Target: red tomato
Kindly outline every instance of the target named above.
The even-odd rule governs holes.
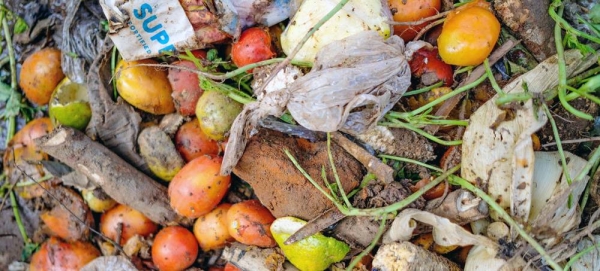
[[[234,64],[239,67],[269,59],[275,56],[275,54],[271,44],[271,37],[267,31],[259,27],[252,27],[242,32],[239,40],[233,44],[231,54]]]
[[[198,255],[198,244],[192,233],[188,230],[180,226],[171,226],[162,229],[155,237],[152,247],[152,259],[155,265],[162,271],[175,271],[184,270],[192,265],[195,261]]]
[[[175,145],[178,151],[187,163],[188,162],[200,156],[206,155],[214,157],[218,155],[221,149],[218,142],[209,138],[202,130],[197,119],[193,119],[180,127],[175,136]]]
[[[203,91],[199,85],[199,79],[197,74],[183,69],[188,69],[196,70],[197,68],[193,62],[186,60],[173,62],[172,65],[184,68],[182,69],[174,68],[170,68],[168,72],[168,79],[171,85],[173,91],[171,95],[176,109],[182,116],[190,116],[195,115],[196,104]]]
[[[417,77],[422,77],[423,75],[432,74],[437,78],[432,83],[439,81],[443,81],[445,86],[451,86],[453,83],[453,71],[451,66],[442,61],[438,53],[438,49],[434,48],[430,50],[426,48],[421,48],[413,54],[411,61],[409,63],[411,69],[411,73]]]
[[[224,271],[240,271],[242,270],[238,268],[238,267],[234,265],[229,262],[225,265],[225,266],[223,270]]]
[[[196,218],[208,213],[217,206],[228,190],[230,183],[230,176],[221,176],[220,173],[222,158],[218,157],[213,158],[206,156],[201,156],[187,163],[176,175],[169,184],[168,193],[171,207],[179,214],[191,218]]]
[[[490,4],[483,0],[476,0],[453,10],[447,17],[444,23],[442,31],[438,39],[438,46],[440,55],[445,62],[452,65],[464,66],[479,65],[486,59],[493,49],[498,39],[500,32],[500,24],[498,20],[491,11]]]
[[[441,0],[388,0],[389,7],[393,16],[393,20],[397,22],[413,22],[437,14],[441,7]],[[418,25],[394,25],[394,33],[399,36],[405,41],[409,41],[415,38],[419,31],[430,22],[426,22]]]
[[[229,232],[232,237],[239,242],[248,245],[254,245],[260,247],[274,247],[276,243],[270,232],[270,226],[275,219],[268,209],[263,206],[258,200],[248,200],[232,205],[227,214],[227,217]]]
[[[101,215],[100,229],[103,234],[112,240],[116,240],[117,236],[117,230],[121,223],[121,245],[125,244],[127,240],[135,235],[146,236],[156,232],[158,228],[157,224],[156,224],[145,216],[140,212],[124,205],[118,205]]]

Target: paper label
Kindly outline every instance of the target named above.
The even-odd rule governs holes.
[[[101,0],[100,3],[104,13],[109,22],[109,35],[123,58],[128,61],[156,57],[167,51],[183,51],[187,49],[193,50],[201,48],[205,45],[198,41],[194,34],[194,30],[184,10],[178,1],[148,0]]]

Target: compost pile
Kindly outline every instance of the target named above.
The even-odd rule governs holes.
[[[266,0],[94,1],[69,0],[24,1],[0,0],[1,43],[0,65],[0,117],[2,121],[2,171],[0,182],[0,270],[500,270],[600,270],[599,165],[600,106],[600,4],[585,0],[560,1],[338,0]]]

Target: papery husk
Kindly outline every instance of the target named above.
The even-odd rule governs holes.
[[[220,174],[229,174],[243,153],[247,139],[251,134],[259,121],[269,115],[280,116],[288,109],[294,119],[301,125],[311,130],[328,132],[342,130],[355,135],[375,126],[385,113],[391,109],[410,85],[410,69],[406,59],[404,42],[397,36],[384,40],[376,31],[364,31],[341,40],[333,42],[323,48],[318,54],[312,70],[307,74],[279,89],[263,93],[256,93],[259,97],[258,101],[247,104],[233,123]],[[427,45],[421,42],[422,46]]]
[[[471,117],[469,125],[466,129],[463,139],[462,152],[462,168],[461,173],[464,178],[484,189],[502,207],[510,210],[511,215],[519,221],[527,222],[529,218],[533,177],[534,152],[532,145],[531,135],[543,126],[547,122],[547,117],[540,106],[535,105],[532,98],[513,110],[504,110],[496,105],[497,95],[481,106]],[[524,92],[525,88],[535,97],[542,97],[542,93],[558,84],[558,64],[557,57],[553,56],[542,63],[532,70],[522,75],[504,87],[503,91],[510,94]],[[592,65],[597,56],[593,55],[584,56],[577,50],[565,51],[565,60],[567,65],[566,74],[569,77]],[[492,211],[492,217],[497,219],[496,213]]]
[[[571,271],[575,271],[600,270],[600,249],[596,248],[584,254],[578,259],[575,261],[571,267]],[[580,240],[577,245],[577,252],[580,252],[592,246],[594,246],[600,243],[600,235],[592,235],[593,239],[587,238]]]

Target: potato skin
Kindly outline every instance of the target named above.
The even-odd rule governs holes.
[[[270,231],[270,226],[276,218],[257,200],[248,200],[232,205],[232,206],[227,213],[228,229],[231,236],[240,243],[248,245],[254,245],[260,247],[273,247],[277,245]]]
[[[20,73],[19,85],[23,91],[27,99],[31,102],[40,106],[48,104],[53,91],[65,76],[61,68],[61,51],[55,48],[47,48],[36,52],[29,56],[23,63]]]
[[[79,241],[70,243],[65,242],[56,237],[52,237],[41,245],[40,249],[32,256],[29,268],[30,271],[65,270],[78,270],[94,259],[100,256],[100,252],[91,243]]]
[[[120,96],[131,105],[143,111],[157,115],[161,115],[171,113],[175,111],[174,104],[171,95],[172,89],[167,77],[167,72],[150,66],[135,66],[142,64],[157,64],[159,63],[151,59],[143,59],[145,60],[132,61],[128,62],[123,60],[118,63],[116,69],[116,86]]]
[[[180,215],[190,218],[197,218],[208,213],[216,207],[228,191],[231,179],[230,175],[222,176],[219,174],[222,161],[222,158],[218,157],[213,158],[206,156],[201,156],[191,161],[184,166],[171,181],[168,188],[168,193],[171,207]]]

